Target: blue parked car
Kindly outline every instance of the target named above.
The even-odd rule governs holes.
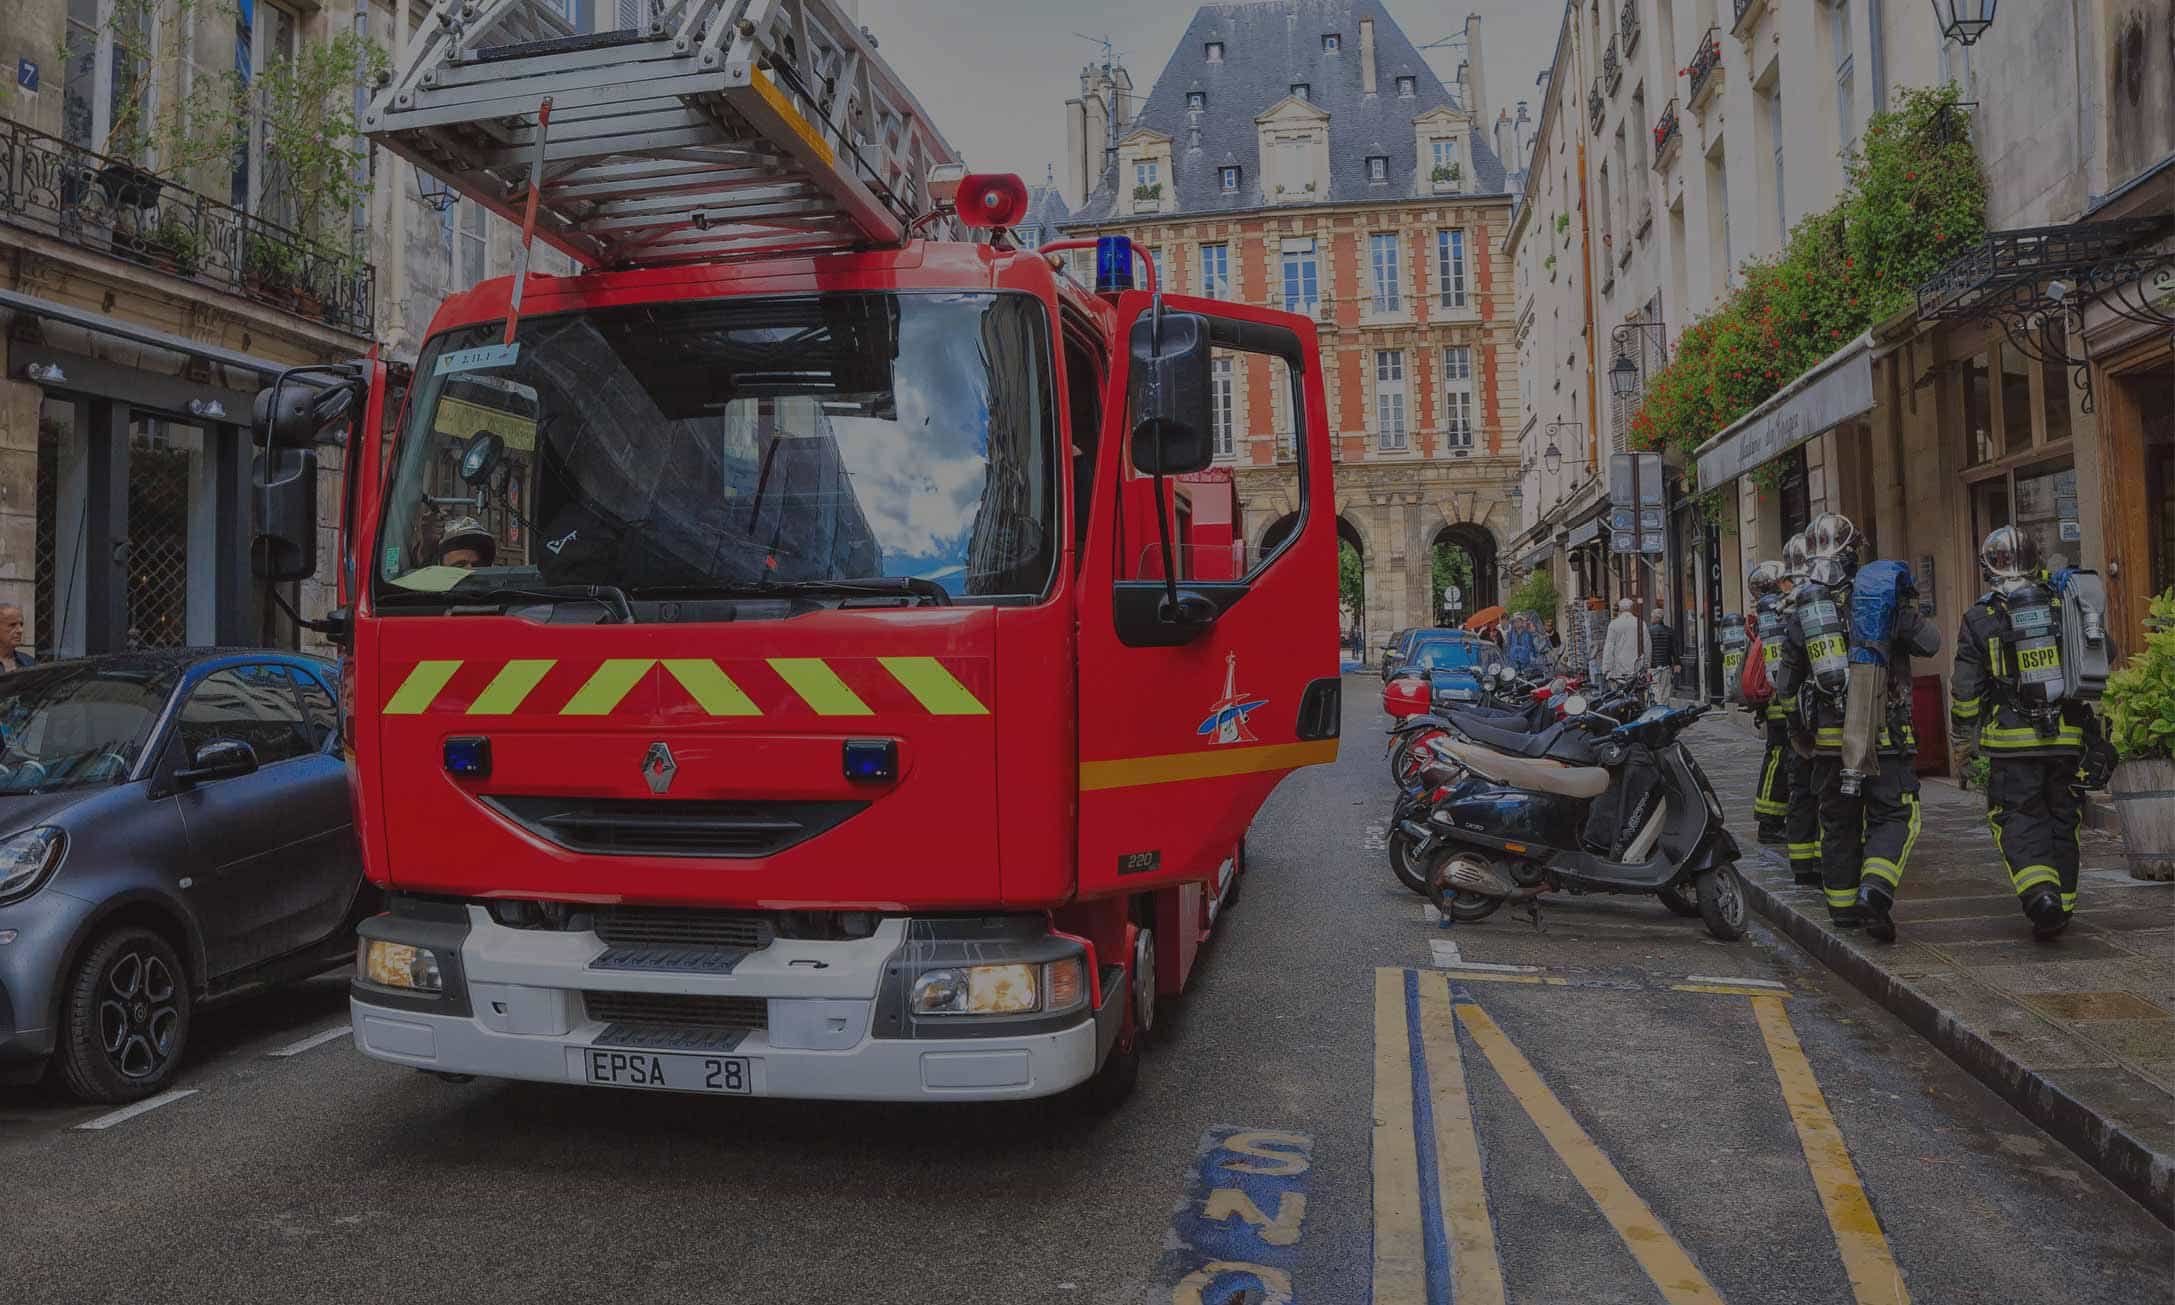
[[[1485,700],[1487,688],[1486,679],[1493,676],[1496,668],[1505,664],[1504,654],[1495,644],[1477,635],[1461,631],[1441,630],[1420,633],[1412,642],[1397,674],[1425,674],[1431,682],[1431,695],[1437,707],[1471,705]]]

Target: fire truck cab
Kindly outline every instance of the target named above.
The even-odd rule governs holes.
[[[584,235],[617,211],[548,190],[533,172],[528,227],[609,270],[491,280],[441,305],[409,377],[377,360],[285,379],[260,398],[263,574],[290,578],[308,566],[315,512],[300,464],[332,432],[346,431],[338,610],[327,624],[342,651],[342,701],[365,866],[391,907],[362,926],[351,996],[356,1046],[371,1057],[439,1073],[698,1092],[858,1099],[1033,1098],[1076,1088],[1105,1104],[1129,1090],[1159,996],[1175,995],[1242,866],[1246,825],[1285,773],[1336,756],[1335,510],[1314,326],[1292,315],[1127,287],[1114,270],[1097,292],[1001,234],[1014,182],[970,177],[952,206],[966,239],[921,239],[905,214],[893,240],[768,241],[653,263],[606,257]],[[1228,473],[1209,466],[1237,411],[1294,434],[1300,470],[1293,526],[1262,556],[1247,550]],[[820,106],[769,86],[752,103],[801,115],[817,140]],[[462,176],[414,127],[385,138]],[[800,160],[816,184],[871,184]]]

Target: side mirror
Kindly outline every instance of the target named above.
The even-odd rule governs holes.
[[[200,746],[193,755],[190,765],[176,770],[174,780],[184,787],[253,773],[260,767],[252,747],[247,742],[233,739],[214,739]]]
[[[336,430],[348,421],[358,405],[358,386],[353,383],[322,385],[292,379],[260,389],[253,406],[253,428],[258,442],[279,449],[307,449],[321,443],[340,443]]]
[[[252,498],[257,514],[251,548],[252,574],[260,579],[281,582],[303,579],[316,573],[319,530],[317,507],[318,462],[314,449],[276,447],[253,458]]]
[[[1161,312],[1159,335],[1157,314],[1150,312],[1135,320],[1129,339],[1131,409],[1135,415],[1130,441],[1130,457],[1135,468],[1146,474],[1164,476],[1188,474],[1207,469],[1212,463],[1211,343],[1208,318],[1195,313]]]

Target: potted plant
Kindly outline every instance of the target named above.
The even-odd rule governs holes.
[[[244,244],[243,277],[245,285],[251,292],[270,300],[283,300],[289,295],[295,283],[298,269],[295,253],[286,243],[260,235],[251,235]]]
[[[2146,645],[2107,680],[2103,700],[2112,741],[2121,759],[2113,774],[2111,790],[2127,848],[2130,875],[2151,880],[2175,880],[2175,800],[2168,795],[2175,792],[2175,588],[2153,599],[2146,625]]]
[[[1453,187],[1463,178],[1461,164],[1453,163],[1435,165],[1430,173],[1431,180],[1437,187],[1445,189]]]

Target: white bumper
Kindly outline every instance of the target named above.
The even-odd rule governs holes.
[[[850,943],[776,941],[725,975],[598,971],[588,965],[602,947],[593,934],[528,931],[499,927],[482,909],[471,907],[471,931],[460,949],[473,1015],[424,1012],[377,1004],[363,991],[350,997],[355,1046],[376,1059],[443,1073],[587,1085],[589,1053],[610,1025],[589,1016],[583,992],[656,993],[765,999],[769,1027],[749,1033],[723,1056],[745,1060],[754,1096],[863,1100],[977,1100],[1037,1097],[1058,1093],[1091,1077],[1098,1065],[1098,1032],[1094,1014],[1083,1009],[1076,1023],[1054,1032],[944,1039],[872,1037],[871,1020],[883,967],[903,938],[904,922],[888,920],[873,938]]]

